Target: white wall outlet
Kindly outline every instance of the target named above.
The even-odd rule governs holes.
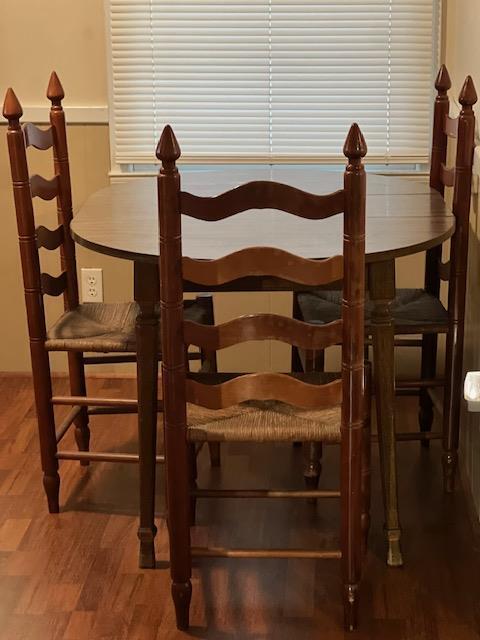
[[[84,303],[95,302],[103,302],[103,271],[99,268],[81,268],[81,278],[82,300]]]

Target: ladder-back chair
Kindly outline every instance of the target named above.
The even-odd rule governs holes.
[[[342,558],[346,628],[353,629],[356,624],[363,539],[368,529],[368,494],[369,442],[364,358],[365,174],[362,159],[366,153],[365,141],[357,125],[352,125],[343,151],[348,158],[344,189],[324,196],[308,194],[292,187],[272,182],[251,182],[211,199],[182,192],[176,162],[180,156],[180,149],[171,127],[164,128],[157,150],[162,166],[158,179],[159,202],[162,363],[168,515],[172,593],[179,629],[186,629],[189,624],[191,556],[255,557]],[[193,501],[201,497],[224,497],[341,498],[341,542],[339,550],[194,548],[190,544],[190,525],[193,519]],[[205,440],[261,442],[308,440],[341,443],[340,491],[203,491],[196,488],[195,468],[191,463],[194,444]],[[344,254],[320,260],[305,259],[275,248],[250,247],[215,260],[200,260],[182,255],[181,214],[213,223],[247,209],[279,209],[301,217],[319,220],[344,212]],[[317,286],[338,280],[344,275],[345,287],[342,318],[322,327],[271,314],[247,315],[217,326],[204,326],[186,319],[182,303],[184,280],[208,288],[248,277],[276,277],[296,285]],[[268,372],[249,374],[188,374],[184,345],[194,345],[215,351],[248,340],[277,339],[306,349],[316,349],[343,342],[342,374],[285,374]]]
[[[7,91],[2,114],[8,121],[7,134],[24,285],[34,389],[44,486],[50,513],[59,512],[59,459],[79,460],[82,465],[88,465],[90,461],[140,462],[140,473],[150,477],[149,468],[164,459],[153,451],[148,461],[135,454],[90,451],[89,414],[130,413],[137,411],[137,399],[96,398],[87,396],[84,365],[136,361],[136,345],[135,326],[138,310],[137,303],[80,303],[76,267],[75,245],[69,231],[72,218],[72,201],[65,117],[62,105],[64,92],[57,75],[52,72],[46,94],[51,103],[49,128],[41,129],[31,123],[21,124],[22,108],[12,88]],[[51,351],[67,351],[70,390],[71,396],[53,396],[49,357]],[[54,177],[48,180],[38,175],[30,175],[27,152],[29,147],[44,151],[52,149]],[[58,226],[52,230],[35,224],[34,201],[36,197],[46,200],[56,199]],[[213,323],[213,310],[211,296],[186,303],[186,314],[196,321]],[[44,296],[63,296],[65,313],[47,330]],[[61,273],[55,277],[41,271],[40,249],[59,250]],[[73,423],[78,451],[58,451],[58,445]],[[141,499],[141,520],[153,526],[153,507],[144,513],[147,504],[153,505],[154,486],[148,486],[149,499]],[[64,405],[73,407],[56,428],[54,410],[55,405]],[[151,552],[141,563],[151,566],[155,562]],[[89,357],[82,352],[94,352]]]
[[[450,241],[450,261],[442,264],[442,245],[429,249],[426,254],[424,287],[420,289],[398,289],[392,307],[396,336],[411,336],[395,339],[395,347],[421,347],[421,371],[419,379],[397,382],[397,390],[419,393],[419,415],[420,433],[398,434],[403,439],[418,439],[427,447],[431,439],[443,439],[443,462],[445,491],[453,491],[458,453],[463,354],[466,285],[468,253],[469,219],[475,132],[475,118],[473,106],[478,99],[471,76],[467,76],[459,97],[461,111],[457,118],[450,117],[448,93],[451,83],[446,67],[442,65],[435,83],[437,95],[435,99],[430,177],[430,186],[444,196],[446,187],[453,187],[453,211],[456,221],[455,232]],[[322,323],[340,316],[341,291],[299,292],[294,303],[294,316],[312,323]],[[436,377],[438,334],[446,334],[445,378]],[[441,433],[431,432],[434,400],[441,408],[442,401],[437,392],[443,388],[443,429]],[[323,369],[323,353],[314,354],[310,352],[304,359],[306,369]],[[457,140],[455,165],[451,168],[446,167],[448,138]],[[448,303],[445,309],[439,298],[441,281],[448,281]],[[367,300],[365,321],[367,334],[370,333],[372,305]],[[294,358],[295,369],[299,368],[300,358]],[[413,338],[414,334],[421,334],[421,339]]]

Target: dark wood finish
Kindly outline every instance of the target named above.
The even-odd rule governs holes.
[[[373,338],[374,370],[374,390],[376,401],[377,423],[385,512],[385,531],[388,545],[387,564],[391,566],[401,566],[403,562],[400,544],[401,533],[398,510],[397,474],[396,463],[394,407],[395,396],[394,353],[394,325],[391,310],[391,305],[395,297],[395,264],[393,260],[383,263],[372,263],[369,267],[369,281],[370,297],[374,304],[371,329]]]
[[[209,498],[222,497],[226,498],[230,497],[241,498],[290,498],[294,499],[298,498],[302,499],[307,498],[338,498],[342,495],[340,491],[296,491],[264,490],[239,490],[195,489],[191,492],[195,497]]]
[[[139,481],[140,519],[138,535],[140,541],[139,566],[143,568],[155,568],[155,552],[154,541],[157,529],[154,520],[155,482],[155,458],[157,447],[157,414],[158,342],[158,314],[157,307],[159,286],[158,281],[158,273],[154,266],[144,263],[135,263],[134,280],[134,296],[140,310],[136,323],[137,351],[137,385],[138,407],[139,447]]]
[[[343,276],[343,260],[341,256],[335,256],[321,260],[308,260],[278,249],[266,247],[250,247],[216,260],[197,260],[187,257],[182,258],[182,267],[184,279],[189,282],[204,285],[221,285],[241,278],[244,273],[249,272],[249,277],[270,276],[275,273],[277,278],[303,285],[317,286],[341,280]],[[255,269],[250,268],[255,264]]]
[[[47,90],[47,96],[50,101],[50,129],[42,130],[30,124],[20,125],[22,109],[12,89],[7,90],[3,113],[9,124],[7,134],[22,265],[33,374],[45,491],[50,512],[59,512],[59,488],[58,459],[78,459],[82,465],[88,465],[90,460],[119,460],[117,454],[109,458],[107,453],[92,455],[88,453],[90,436],[88,421],[88,406],[96,406],[116,413],[137,410],[138,400],[98,398],[87,397],[83,353],[67,352],[71,396],[53,397],[48,353],[46,347],[46,330],[43,295],[57,296],[63,294],[65,311],[78,308],[79,300],[74,241],[71,236],[70,227],[73,218],[70,174],[65,119],[62,103],[64,92],[57,75],[52,73]],[[151,442],[141,438],[140,447],[142,490],[146,492],[141,501],[141,530],[154,522],[152,474],[144,471],[155,466],[155,449],[151,447]],[[54,177],[49,181],[37,175],[29,176],[26,148],[30,146],[43,150],[52,148]],[[58,229],[49,230],[41,226],[36,228],[32,198],[37,197],[48,200],[56,198]],[[60,275],[56,277],[40,272],[39,250],[43,247],[49,250],[60,249]],[[72,422],[76,441],[80,454],[74,458],[72,452],[58,453],[57,442],[63,438]],[[149,412],[148,404],[145,400],[146,388],[153,380],[156,384],[156,367],[152,372],[153,376],[144,381],[140,391],[139,419],[143,426],[145,412]],[[73,405],[69,415],[55,430],[53,405]],[[139,322],[149,324],[148,312],[141,303],[141,314]],[[156,421],[157,403],[156,397],[153,403]],[[154,350],[155,366],[159,354]],[[144,455],[153,459],[143,463]],[[140,341],[140,348],[144,347],[146,340]]]
[[[217,350],[229,347],[236,343],[253,340],[279,340],[306,349],[323,349],[327,345],[331,345],[340,342],[342,333],[342,321],[337,321],[320,326],[302,322],[297,320],[274,314],[257,314],[234,319],[221,325],[212,326],[204,325],[190,321],[184,321],[184,339],[187,344],[201,346],[210,350]]]
[[[34,175],[30,177],[30,190],[32,198],[37,197],[48,201],[58,196],[59,190],[58,179],[56,175],[51,179],[46,179],[39,175]]]
[[[220,409],[252,399],[261,400],[277,400],[307,409],[322,409],[340,403],[342,399],[342,381],[338,380],[322,385],[309,384],[287,374],[275,373],[254,373],[243,375],[239,374],[236,378],[215,385],[200,383],[193,379],[187,379],[185,383],[187,401],[211,409]]]
[[[61,423],[56,430],[56,439],[57,443],[60,442],[63,437],[67,432],[69,428],[72,424],[75,418],[79,415],[83,408],[79,405],[75,405],[70,411],[65,418]]]
[[[41,225],[36,228],[37,244],[37,248],[44,248],[48,250],[55,250],[60,247],[64,240],[64,235],[63,226],[58,226],[55,230],[51,230]]]
[[[107,452],[75,451],[59,451],[56,455],[57,459],[68,460],[75,460],[88,462],[92,461],[101,462],[128,463],[134,463],[139,464],[140,458],[139,454],[124,454]],[[162,464],[165,462],[165,457],[162,455],[156,457],[156,464]]]
[[[447,492],[453,491],[458,454],[461,394],[463,375],[463,354],[466,284],[468,256],[469,222],[473,160],[475,141],[475,117],[472,106],[478,101],[472,78],[468,75],[458,99],[462,107],[458,120],[458,137],[455,167],[455,181],[453,199],[453,210],[456,220],[456,229],[451,241],[450,275],[448,298],[449,323],[446,347],[446,379],[443,410],[444,445],[443,459],[445,488]]]
[[[367,174],[367,220],[366,255],[367,262],[386,260],[424,251],[449,239],[454,232],[454,219],[440,194],[422,182]],[[213,260],[243,249],[255,243],[260,246],[272,246],[309,259],[318,259],[342,253],[342,225],[338,215],[322,222],[298,219],[276,210],[262,211],[249,211],[214,224],[183,216],[183,254],[194,259]],[[74,238],[81,245],[98,252],[135,261],[158,262],[158,222],[152,214],[156,207],[155,181],[151,178],[139,179],[113,184],[91,195],[77,213],[71,227]],[[292,170],[280,165],[266,168],[258,166],[253,169],[242,169],[246,179],[271,175],[272,179],[297,184],[314,192],[342,188],[341,173],[319,171],[313,167],[303,166],[301,170]],[[238,168],[222,167],[222,171],[185,172],[182,177],[183,187],[198,193],[227,188],[238,181]],[[291,284],[276,284],[273,279],[260,278],[255,283],[253,278],[235,290],[291,290]],[[231,283],[223,290],[232,290],[236,283]],[[317,232],[320,224],[323,233]]]
[[[215,197],[205,197],[197,196],[187,192],[180,192],[180,212],[191,217],[207,221],[218,221],[251,209],[278,209],[306,219],[319,220],[344,212],[344,195],[342,190],[326,195],[315,195],[284,184],[267,181],[258,181],[245,184]]]
[[[362,451],[366,406],[364,378],[365,223],[366,177],[362,161],[367,149],[358,125],[352,125],[343,150],[348,162],[344,178],[344,189],[330,196],[344,212],[343,251],[345,282],[342,319],[335,327],[325,327],[317,332],[308,326],[305,338],[313,345],[315,332],[337,345],[340,336],[337,328],[342,327],[342,379],[318,386],[302,381],[301,376],[270,373],[241,374],[218,384],[205,384],[206,376],[201,373],[189,377],[186,368],[185,346],[192,343],[211,349],[244,341],[249,338],[278,338],[294,344],[304,339],[299,336],[297,320],[285,320],[282,327],[277,317],[269,315],[249,316],[206,330],[183,320],[183,282],[186,275],[178,267],[182,262],[181,212],[210,221],[219,220],[249,208],[276,206],[300,216],[304,216],[303,203],[306,195],[276,183],[248,184],[215,199],[197,199],[180,191],[180,178],[176,165],[181,151],[171,128],[165,127],[156,151],[162,165],[158,179],[160,280],[162,328],[162,375],[167,478],[167,493],[172,589],[178,629],[188,629],[191,592],[191,555],[235,557],[289,557],[342,558],[344,591],[345,626],[351,630],[357,625],[358,597],[362,555],[362,531],[361,518],[366,502],[362,488],[362,463],[369,462]],[[195,467],[191,459],[194,451],[187,441],[186,401],[213,409],[225,408],[252,399],[281,401],[303,408],[329,408],[341,405],[341,551],[272,550],[258,549],[190,548],[189,523],[193,520],[192,499],[198,496]],[[255,276],[260,261],[266,275],[277,276],[278,258],[269,248],[259,260],[264,250],[258,247],[255,262],[250,255],[235,272],[238,278]],[[223,261],[210,262],[210,278],[218,283],[218,273],[229,260],[227,255]],[[194,269],[189,269],[187,279],[195,281],[198,277]],[[326,217],[323,203],[315,214],[317,218]],[[331,200],[328,196],[317,200],[322,203]],[[230,497],[241,497],[237,492],[230,492]],[[209,285],[202,273],[202,284]]]
[[[52,128],[45,129],[41,129],[32,123],[26,123],[22,126],[25,142],[25,146],[27,147],[31,146],[39,150],[49,150],[53,145],[53,139]]]
[[[158,192],[160,263],[161,336],[163,357],[162,364],[162,381],[164,404],[164,432],[166,456],[168,521],[170,553],[171,590],[176,613],[177,627],[183,629],[189,628],[189,611],[192,592],[191,577],[190,526],[191,521],[189,491],[191,475],[189,471],[189,452],[186,440],[186,371],[185,344],[183,338],[183,284],[178,275],[182,257],[180,201],[180,177],[175,164],[180,155],[180,150],[172,130],[167,126],[157,148],[157,157],[163,162],[158,178]]]
[[[34,216],[29,179],[24,135],[20,125],[20,119],[23,113],[20,103],[12,89],[8,89],[6,95],[3,108],[3,115],[8,121],[7,138],[15,203],[27,316],[34,389],[36,404],[44,487],[46,493],[49,511],[56,514],[59,510],[59,494],[60,478],[58,472],[58,462],[56,458],[56,440],[53,407],[50,401],[52,393],[49,359],[44,346],[46,338],[46,329],[43,303],[41,274],[36,239]]]
[[[41,288],[42,294],[57,297],[65,292],[67,288],[68,284],[67,274],[64,270],[59,276],[54,277],[47,273],[41,273]]]

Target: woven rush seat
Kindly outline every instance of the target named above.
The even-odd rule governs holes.
[[[302,409],[276,400],[260,401],[251,400],[220,410],[214,410],[191,404],[187,405],[188,440],[192,442],[220,441],[289,442],[302,440],[336,443],[340,442],[341,405],[320,410]],[[309,378],[302,378],[310,383],[322,384],[337,379],[340,375],[327,373],[309,374]],[[217,382],[225,381],[225,374],[214,374]],[[315,381],[311,380],[315,375]]]
[[[442,329],[447,330],[448,326],[448,313],[440,301],[434,296],[421,289],[397,289],[395,299],[392,305],[392,313],[396,329],[402,328],[408,333],[419,333],[423,331],[427,331],[429,327],[435,327],[437,331]],[[341,317],[342,291],[316,291],[298,293],[298,304],[304,321],[315,324],[323,324],[337,320]],[[365,309],[365,322],[367,326],[371,323],[373,304],[371,300],[367,299]]]
[[[94,303],[80,304],[75,310],[64,313],[48,331],[45,346],[48,351],[53,351],[110,352],[136,352],[135,322],[140,308],[135,302],[128,303]],[[200,323],[208,322],[207,312],[204,306],[193,301],[185,301],[185,318]]]

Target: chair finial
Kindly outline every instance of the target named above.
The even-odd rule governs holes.
[[[23,111],[19,101],[15,93],[11,87],[7,89],[4,101],[3,108],[3,116],[10,122],[20,121],[19,120],[23,114]]]
[[[61,83],[55,71],[52,71],[47,89],[47,98],[51,101],[53,106],[60,106],[61,102],[65,96],[63,88]]]
[[[446,93],[450,89],[452,85],[451,81],[446,65],[442,64],[438,73],[437,77],[435,81],[435,86],[436,90],[440,93]]]
[[[477,101],[477,93],[471,76],[467,76],[459,96],[459,101],[463,107],[468,106],[473,106]]]
[[[156,150],[156,157],[164,164],[175,163],[180,156],[181,152],[178,142],[170,125],[166,125],[163,130],[158,144]]]
[[[344,145],[343,152],[346,157],[350,160],[363,158],[367,152],[367,146],[363,135],[358,124],[354,122],[351,126]]]

